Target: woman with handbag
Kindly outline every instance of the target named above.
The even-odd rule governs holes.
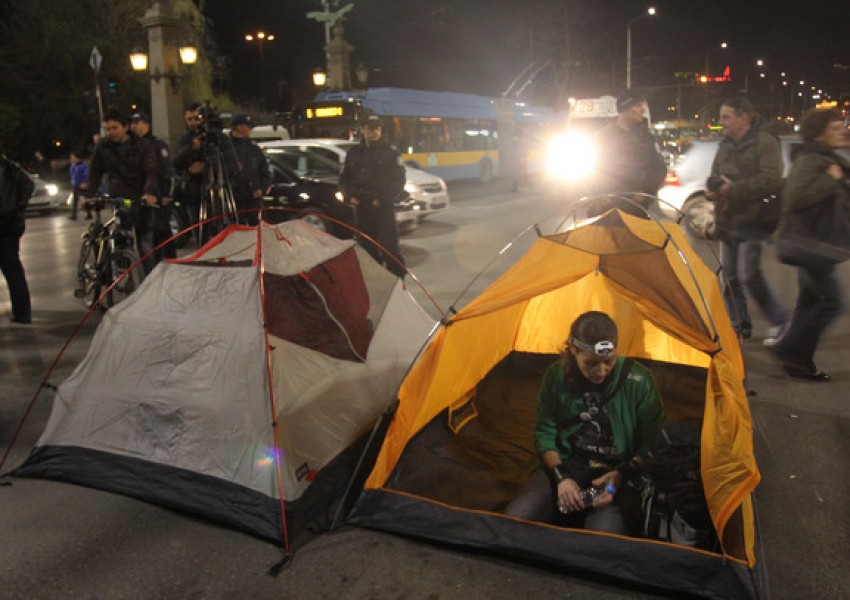
[[[805,115],[801,122],[801,133],[804,143],[796,155],[784,187],[782,216],[776,238],[777,251],[782,262],[796,266],[798,271],[798,298],[790,325],[772,350],[789,376],[814,381],[830,381],[829,374],[816,368],[814,356],[821,335],[842,309],[841,288],[835,270],[836,265],[847,258],[850,244],[850,229],[848,219],[850,212],[850,165],[835,153],[836,149],[848,146],[848,134],[841,111],[833,109],[816,109]]]

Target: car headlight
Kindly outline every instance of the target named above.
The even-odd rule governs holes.
[[[54,184],[46,184],[45,187],[46,190],[49,196],[56,196],[58,193],[58,186]]]
[[[407,182],[404,186],[404,190],[410,194],[416,193],[420,191],[420,187],[417,185],[411,182]]]
[[[335,199],[340,202],[344,202],[344,198],[343,194],[339,191],[336,191],[334,194]]]
[[[597,150],[595,143],[589,137],[573,132],[569,132],[553,139],[549,146],[547,154],[547,169],[549,174],[554,177],[566,181],[576,181],[587,177],[592,174],[596,166]]]

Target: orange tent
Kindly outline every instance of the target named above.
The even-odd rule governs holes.
[[[541,355],[550,363],[562,347],[573,319],[587,310],[602,310],[613,317],[619,328],[619,353],[648,363],[656,374],[668,371],[696,374],[697,386],[684,386],[678,374],[661,389],[669,419],[699,416],[702,420],[701,474],[708,506],[722,549],[715,554],[656,541],[620,538],[614,543],[631,547],[640,543],[655,550],[634,549],[617,558],[635,566],[622,577],[668,588],[701,592],[716,586],[719,595],[751,590],[750,571],[755,563],[752,493],[760,478],[753,454],[751,421],[744,384],[745,374],[739,345],[725,310],[717,277],[695,253],[678,227],[611,211],[591,223],[538,239],[520,260],[440,329],[403,382],[397,406],[376,461],[353,514],[355,523],[461,544],[519,552],[527,535],[530,553],[557,564],[597,568],[565,557],[578,534],[585,549],[590,540],[603,545],[616,536],[523,522],[499,514],[502,504],[534,462],[530,431],[512,431],[504,423],[533,422],[537,378],[522,382],[502,368]],[[672,555],[675,561],[694,556],[693,568],[705,562],[704,577],[683,578],[655,559]],[[551,552],[541,549],[541,531],[552,540]],[[469,486],[487,490],[487,499],[476,499]],[[465,464],[465,471],[451,466]]]

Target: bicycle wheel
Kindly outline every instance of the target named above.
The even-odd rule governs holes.
[[[110,282],[117,280],[117,282],[107,295],[106,302],[107,308],[113,306],[133,293],[141,284],[144,279],[144,272],[141,264],[136,265],[131,271],[130,269],[139,259],[138,255],[134,250],[126,249],[117,249],[109,259]]]
[[[77,267],[77,287],[74,291],[75,297],[85,300],[87,306],[91,306],[100,295],[102,289],[97,266],[97,248],[90,235],[86,234],[81,245],[80,250]]]

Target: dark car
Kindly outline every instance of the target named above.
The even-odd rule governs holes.
[[[350,225],[357,225],[353,209],[345,203],[338,186],[339,166],[313,153],[294,150],[290,152],[272,152],[264,148],[272,174],[272,186],[265,198],[266,206],[291,208],[303,212],[289,211],[269,211],[265,217],[268,222],[276,222],[300,217],[317,227],[339,237],[350,237],[350,229],[322,217],[323,215]],[[418,225],[418,205],[406,194],[395,203],[397,229],[401,232],[409,231]]]

